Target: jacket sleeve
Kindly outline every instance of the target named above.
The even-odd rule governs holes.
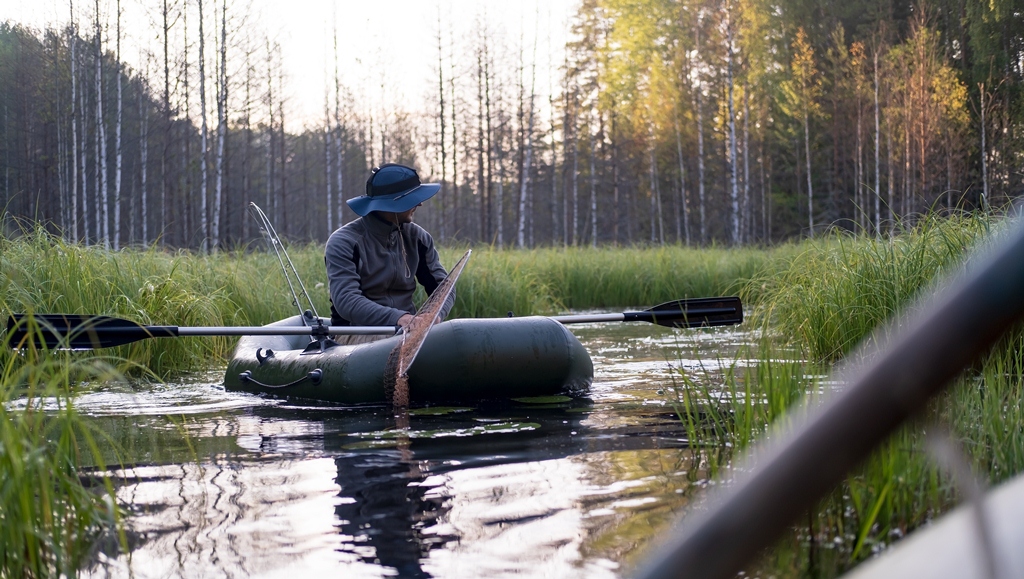
[[[431,236],[420,227],[417,245],[417,250],[419,254],[419,263],[416,274],[417,279],[428,295],[432,295],[435,290],[446,277],[448,273],[440,262],[439,256],[436,250]],[[439,319],[445,319],[452,308],[455,300],[455,287],[446,300],[439,313]]]
[[[352,325],[361,326],[365,325],[376,326],[396,325],[399,318],[407,312],[378,304],[364,296],[360,284],[360,277],[358,272],[359,246],[341,232],[337,232],[328,239],[325,251],[325,260],[328,277],[330,296],[334,307],[339,314]]]

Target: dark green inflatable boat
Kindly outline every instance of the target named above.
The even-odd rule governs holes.
[[[588,392],[593,379],[593,366],[589,355],[577,338],[560,323],[547,317],[521,317],[517,318],[459,319],[443,322],[432,328],[408,373],[410,397],[412,404],[560,395],[580,396]],[[351,404],[385,403],[384,370],[389,354],[401,338],[397,336],[366,344],[348,346],[336,345],[322,348],[307,335],[242,336],[225,373],[225,388],[232,390]],[[304,326],[300,315],[267,326]]]

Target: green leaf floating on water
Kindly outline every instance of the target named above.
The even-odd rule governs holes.
[[[344,449],[352,450],[393,447],[398,440],[425,439],[430,439],[452,437],[465,437],[486,434],[525,432],[541,428],[540,423],[524,422],[499,422],[465,428],[433,430],[388,430],[352,435],[362,437],[364,441],[344,445]]]
[[[463,412],[468,412],[475,409],[468,407],[422,407],[424,408],[409,409],[408,414],[416,416],[436,416],[452,414]]]
[[[513,398],[512,401],[528,404],[555,404],[564,403],[572,401],[572,398],[568,396],[538,396],[532,397]]]

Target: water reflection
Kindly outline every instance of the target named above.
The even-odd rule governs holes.
[[[588,345],[597,357],[622,362],[599,365],[593,400],[561,404],[439,409],[412,415],[401,429],[384,409],[308,406],[224,392],[213,384],[181,385],[193,405],[219,404],[218,410],[163,414],[153,411],[157,396],[147,395],[144,416],[94,409],[97,423],[139,462],[118,492],[122,503],[130,506],[131,556],[109,551],[86,576],[128,576],[129,564],[136,577],[197,576],[255,576],[438,577],[520,576],[613,577],[690,498],[701,481],[700,456],[686,449],[685,432],[663,394],[667,341],[676,339],[672,334],[638,348],[635,338],[622,337],[629,353],[614,353],[615,339]],[[631,377],[620,369],[624,364],[633,368]],[[123,399],[110,404],[125,409]]]

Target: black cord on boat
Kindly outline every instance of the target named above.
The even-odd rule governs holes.
[[[294,304],[299,310],[300,315],[304,313],[292,283],[291,275],[293,275],[314,316],[319,317],[311,299],[295,267],[268,217],[255,203],[250,202],[250,212],[260,224],[261,228],[268,238],[268,242],[275,251],[292,295]],[[289,275],[288,268],[292,269]],[[287,267],[284,265],[287,260]]]
[[[271,385],[260,382],[253,378],[251,371],[247,370],[239,374],[239,380],[242,382],[250,382],[260,387],[270,389],[277,389],[286,388],[298,385],[307,380],[311,381],[313,385],[318,385],[322,379],[323,373],[321,369],[317,368],[309,372],[304,376],[290,383],[278,385]]]

